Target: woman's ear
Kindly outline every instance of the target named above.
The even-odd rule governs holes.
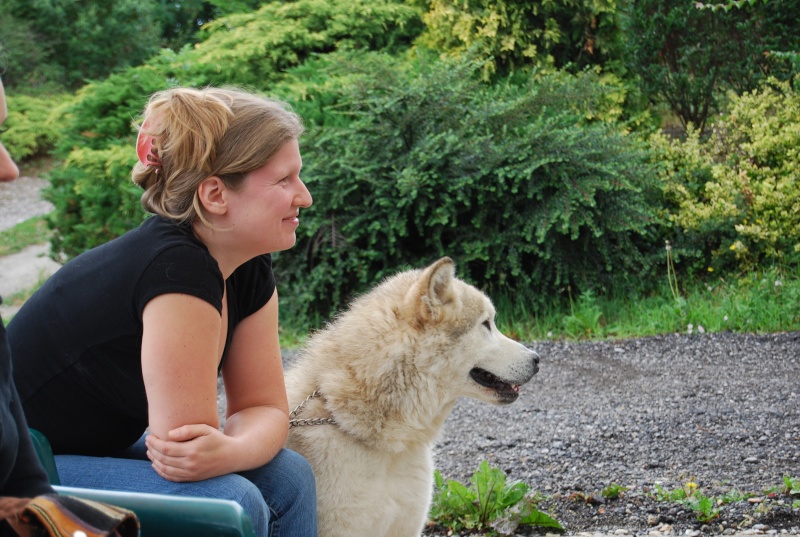
[[[211,176],[200,183],[197,190],[200,203],[205,210],[210,214],[221,215],[227,213],[227,187],[219,177]]]

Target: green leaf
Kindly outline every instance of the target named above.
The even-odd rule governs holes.
[[[522,519],[521,523],[523,523],[532,526],[557,529],[563,531],[564,529],[562,525],[554,518],[538,510],[534,509],[531,513]]]

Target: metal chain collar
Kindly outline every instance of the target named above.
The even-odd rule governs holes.
[[[301,411],[307,402],[313,398],[320,397],[321,395],[318,390],[316,390],[299,404],[290,414],[290,428],[298,426],[323,425],[328,424],[336,424],[335,420],[332,418],[312,418],[302,419],[296,418],[297,414]]]

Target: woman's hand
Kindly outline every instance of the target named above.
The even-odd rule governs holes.
[[[151,433],[146,437],[147,454],[155,471],[166,480],[177,482],[197,481],[229,473],[233,471],[225,466],[230,459],[230,443],[237,440],[206,424],[194,424],[183,426],[169,431],[167,439],[160,439]]]

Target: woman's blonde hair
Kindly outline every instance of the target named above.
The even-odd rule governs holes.
[[[200,183],[211,176],[218,176],[230,189],[239,189],[245,175],[265,165],[285,143],[300,136],[303,131],[302,120],[283,103],[233,88],[175,88],[153,94],[145,109],[141,128],[143,134],[153,136],[153,146],[158,158],[157,165],[137,163],[132,170],[132,180],[145,190],[140,200],[145,210],[176,221],[191,222],[198,218],[208,224],[202,211],[197,192]]]

